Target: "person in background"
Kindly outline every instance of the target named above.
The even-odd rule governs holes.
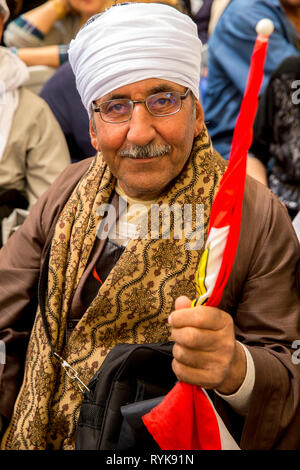
[[[25,0],[27,1],[21,0],[7,0],[7,4],[10,11],[10,19],[11,21],[21,14],[33,9],[42,4],[43,4],[45,0]]]
[[[197,24],[198,34],[199,37],[202,43],[202,44],[206,44],[208,39],[208,28],[210,20],[211,7],[212,7],[213,0],[203,0],[199,9],[194,14],[191,12],[190,16],[192,17],[193,21]]]
[[[83,24],[93,15],[102,11],[106,5],[106,0],[92,0],[88,1],[82,0],[49,0],[41,5],[19,16],[7,26],[4,35],[4,42],[6,46],[10,46],[15,54],[28,66],[37,65],[44,65],[56,68],[67,60],[68,44]]]
[[[253,141],[250,151],[252,158],[248,158],[248,173],[270,187],[270,188],[285,205],[292,220],[293,220],[300,210],[300,80],[300,56],[296,56],[285,59],[271,76],[269,84],[260,98],[258,110],[254,124]]]
[[[95,150],[91,144],[89,132],[89,120],[88,115],[83,105],[77,90],[75,80],[75,76],[68,61],[62,65],[44,85],[40,93],[40,95],[48,104],[54,115],[59,123],[67,142],[72,162],[74,163],[95,154]]]
[[[286,57],[299,55],[300,47],[300,0],[232,0],[222,14],[208,43],[209,48],[207,84],[204,108],[208,129],[216,149],[224,158],[228,158],[231,146],[233,132],[240,107],[247,79],[251,56],[256,38],[256,23],[263,18],[269,18],[274,22],[275,30],[270,37],[264,71],[265,75],[261,89],[262,93],[270,79],[271,74]]]
[[[211,7],[210,14],[210,19],[208,27],[208,36],[211,36],[215,28],[215,27],[223,12],[231,0],[213,0]]]
[[[228,4],[230,0],[202,0],[200,3],[201,5],[197,12],[191,12],[190,15],[195,23],[197,24],[198,31],[198,35],[203,44],[206,44],[215,27],[216,24],[224,10]],[[199,3],[195,1],[196,5]],[[193,1],[191,5],[193,7]]]
[[[0,183],[0,220],[8,216],[14,209],[19,207],[31,209],[37,200],[70,162],[70,157],[66,142],[61,130],[48,105],[40,98],[22,86],[28,77],[28,70],[24,63],[7,48],[0,46]],[[0,0],[0,38],[2,34],[4,23],[8,20],[9,12],[5,0]]]

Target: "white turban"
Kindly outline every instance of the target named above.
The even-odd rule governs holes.
[[[92,101],[96,100],[118,88],[144,79],[153,78],[168,80],[189,88],[198,100],[199,90],[201,55],[201,42],[198,37],[196,24],[186,15],[168,5],[155,3],[130,3],[124,5],[120,4],[112,7],[101,14],[94,16],[84,25],[70,45],[69,52],[69,60],[76,78],[77,88],[85,107],[90,115]]]
[[[1,13],[4,17],[4,21],[5,23],[8,19],[10,14],[7,4],[5,0],[0,0],[0,15]]]

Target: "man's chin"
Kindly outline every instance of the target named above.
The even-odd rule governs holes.
[[[144,184],[140,183],[137,185],[131,185],[120,182],[120,185],[122,189],[127,196],[132,198],[135,199],[146,200],[144,201],[150,200],[154,200],[158,198],[159,196],[163,191],[164,190],[160,188],[160,185],[150,186],[149,187],[146,183]]]

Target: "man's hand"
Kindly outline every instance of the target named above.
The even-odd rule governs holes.
[[[169,323],[172,328],[171,338],[175,343],[173,350],[174,359],[172,364],[173,370],[179,380],[191,384],[195,384],[207,389],[214,389],[223,394],[231,394],[237,391],[244,380],[246,373],[246,358],[243,348],[235,339],[234,326],[232,318],[229,314],[217,308],[211,307],[201,307],[190,308],[191,302],[187,297],[179,297],[175,303],[175,309],[169,317]]]

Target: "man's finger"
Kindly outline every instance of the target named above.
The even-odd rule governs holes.
[[[230,321],[231,317],[225,312],[214,307],[198,307],[186,309],[176,310],[171,313],[168,320],[170,325],[174,328],[193,327],[203,329],[207,329],[216,330],[224,328]]]
[[[185,296],[181,296],[177,298],[175,302],[175,309],[177,310],[184,309],[192,307],[191,306],[192,301],[187,297]]]
[[[199,369],[187,366],[179,362],[175,359],[173,359],[172,364],[172,368],[179,381],[182,381],[191,384],[197,385],[207,389],[213,389],[218,387],[220,383],[224,380],[224,374],[220,371],[216,372],[215,370],[209,368],[205,369]]]
[[[183,365],[188,366],[192,368],[207,369],[208,365],[214,362],[214,352],[208,351],[201,351],[193,349],[188,348],[177,343],[175,343],[172,352],[173,356],[177,361]]]
[[[195,327],[185,327],[181,328],[173,328],[171,332],[171,340],[181,346],[190,349],[188,350],[208,351],[208,352],[216,350],[218,344],[222,344],[224,337],[222,329],[216,331],[214,330],[194,328]]]

